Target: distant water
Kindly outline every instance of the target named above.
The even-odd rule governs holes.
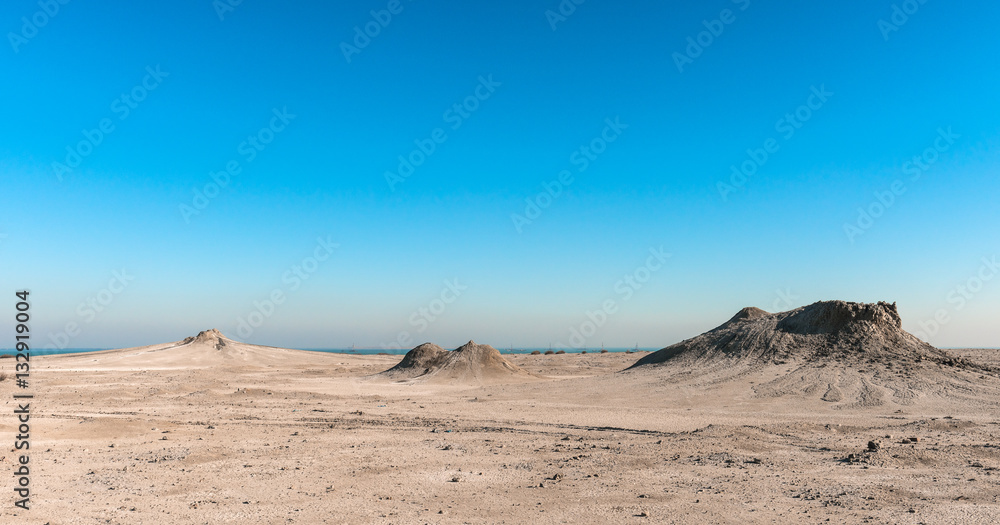
[[[72,348],[58,349],[32,348],[30,351],[30,355],[34,356],[64,354],[68,354],[90,352],[94,352],[108,350],[107,348]],[[0,355],[13,355],[17,353],[15,349],[0,349]]]
[[[301,350],[329,353],[337,353],[361,355],[376,355],[380,354],[405,355],[410,349],[329,349],[301,348]],[[31,355],[47,355],[68,354],[103,351],[109,348],[71,348],[50,350],[49,349],[31,349]],[[503,354],[530,354],[536,350],[544,354],[550,348],[500,348],[499,351]],[[589,353],[599,353],[601,348],[587,348],[583,349],[565,349],[565,353],[581,353],[585,351]],[[609,352],[620,352],[635,351],[635,348],[605,348]],[[13,349],[0,349],[0,355],[12,355],[17,352]],[[639,351],[654,351],[660,349],[639,348]],[[552,348],[555,353],[558,349]]]
[[[304,348],[304,350],[331,353],[340,353],[360,355],[376,355],[380,354],[399,355],[404,355],[411,349],[326,349]],[[530,354],[535,351],[545,353],[551,349],[547,348],[497,348],[503,354]],[[579,349],[564,349],[565,353],[581,353],[585,351],[588,353],[599,353],[602,348],[583,348]],[[609,353],[614,352],[619,352],[636,351],[634,347],[630,348],[605,348]],[[654,351],[660,349],[639,348],[638,351]],[[552,348],[553,353],[561,349]]]

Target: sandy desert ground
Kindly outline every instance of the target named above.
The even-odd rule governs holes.
[[[946,392],[920,391],[908,398],[887,394],[879,404],[832,402],[818,393],[755,388],[796,373],[795,363],[740,373],[740,381],[677,378],[653,369],[619,373],[645,354],[585,354],[504,356],[521,371],[512,380],[475,378],[458,381],[400,381],[373,375],[395,366],[400,357],[329,354],[244,345],[207,332],[195,340],[133,349],[35,358],[32,362],[32,510],[15,509],[10,475],[0,515],[2,523],[401,523],[998,523],[1000,511],[1000,378],[967,369],[948,371],[955,387]],[[12,380],[1,381],[3,468],[14,471]],[[1000,352],[973,350],[952,352],[986,364],[1000,365]],[[845,394],[852,381],[878,389],[875,366],[844,382]],[[0,360],[7,372],[13,360]]]

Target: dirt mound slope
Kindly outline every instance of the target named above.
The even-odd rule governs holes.
[[[755,308],[745,308],[721,326],[695,337],[662,349],[638,360],[628,371],[654,370],[676,382],[692,382],[705,386],[755,378],[752,388],[756,395],[764,397],[801,395],[844,406],[879,406],[887,403],[910,404],[925,396],[975,396],[975,383],[983,378],[995,384],[999,370],[951,355],[920,340],[904,330],[895,303],[882,302],[869,304],[840,301],[823,301],[785,312],[771,313]]]
[[[69,354],[50,356],[51,362],[76,362],[79,366],[87,368],[156,369],[187,369],[217,367],[278,367],[299,366],[304,363],[320,361],[325,357],[315,352],[278,348],[244,343],[230,339],[216,329],[210,329],[176,342],[140,347],[110,350],[83,354]]]
[[[397,365],[381,373],[380,375],[400,379],[415,378],[429,373],[437,368],[448,354],[448,351],[435,344],[429,342],[420,345],[410,350]]]
[[[377,375],[399,380],[410,380],[440,382],[459,384],[471,383],[475,384],[537,379],[539,377],[521,369],[508,361],[493,346],[477,344],[472,340],[453,351],[446,351],[434,344],[425,343],[409,351],[396,366]]]

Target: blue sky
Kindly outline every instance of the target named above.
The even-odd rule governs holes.
[[[995,279],[1000,109],[996,2],[874,2],[808,3],[749,0],[705,2],[504,2],[461,5],[423,0],[271,3],[249,0],[226,10],[221,2],[55,2],[6,1],[0,9],[7,46],[0,51],[4,82],[0,136],[0,290],[31,289],[35,344],[75,347],[120,347],[176,340],[213,326],[240,340],[291,347],[412,346],[427,340],[454,347],[469,339],[500,346],[665,346],[719,324],[745,305],[781,311],[819,300],[897,301],[907,328],[944,347],[1000,345],[1000,279]],[[417,164],[400,180],[400,156]],[[13,295],[0,308],[13,316]]]

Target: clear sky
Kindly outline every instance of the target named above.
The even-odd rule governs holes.
[[[119,347],[173,341],[214,326],[236,339],[289,347],[410,346],[430,340],[451,348],[471,339],[497,346],[665,346],[718,325],[746,305],[779,311],[825,299],[897,301],[906,328],[944,347],[1000,345],[1000,279],[997,274],[1000,173],[1000,4],[992,1],[814,2],[739,0],[668,2],[555,1],[439,2],[424,0],[342,2],[186,1],[162,2],[19,0],[0,5],[6,47],[1,49],[0,228],[0,313],[12,320],[15,289],[30,288],[36,343],[73,347]]]

